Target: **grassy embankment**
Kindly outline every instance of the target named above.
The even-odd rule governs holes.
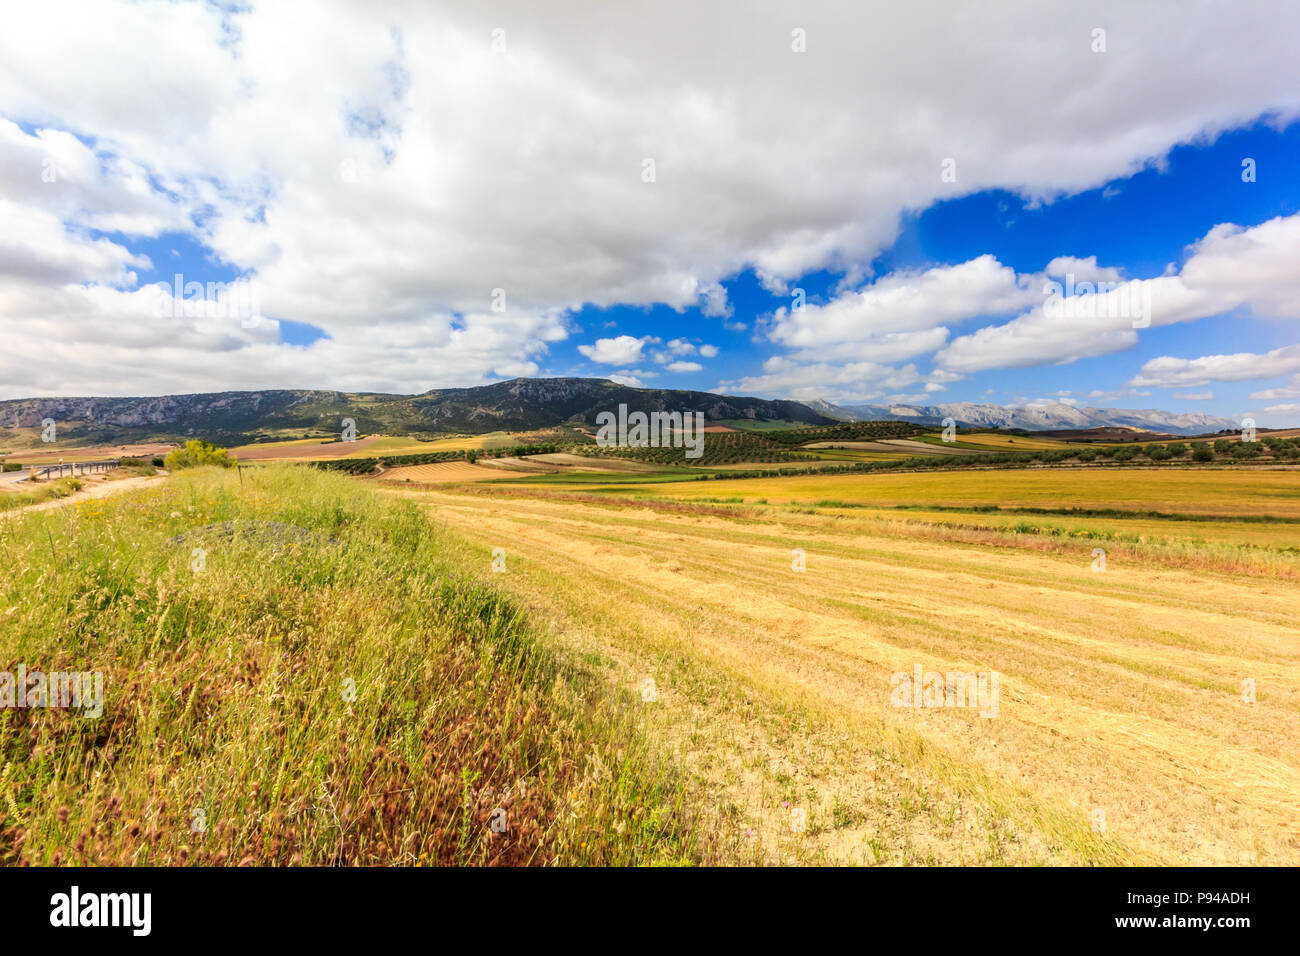
[[[0,523],[0,548],[6,572],[0,580],[0,669],[103,671],[105,700],[98,720],[64,709],[0,708],[0,864],[229,864],[674,863],[705,859],[713,851],[678,779],[638,732],[643,702],[635,695],[613,693],[579,666],[540,643],[521,607],[466,569],[480,558],[432,529],[420,509],[382,498],[344,477],[309,470],[268,467],[242,474],[208,469],[174,476],[162,487]],[[505,833],[492,829],[496,809],[504,810]]]
[[[72,477],[66,477],[41,484],[32,485],[32,490],[8,492],[0,494],[0,512],[7,511],[44,502],[68,497],[83,487],[82,481]]]

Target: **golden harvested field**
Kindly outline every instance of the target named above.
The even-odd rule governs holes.
[[[1113,509],[1128,511],[1156,511],[1177,514],[1250,514],[1300,517],[1300,471],[1277,468],[1132,468],[1096,467],[860,474],[724,480],[663,485],[623,485],[624,492],[640,492],[684,498],[725,496],[762,497],[774,502],[812,502],[832,500],[878,505],[921,504],[964,507],[988,505],[1059,508]]]
[[[232,449],[231,453],[240,461],[317,460],[365,456],[373,453],[370,449],[377,440],[374,436],[347,442],[307,443],[302,442],[254,444]]]
[[[243,461],[269,461],[316,460],[345,457],[364,457],[382,454],[392,455],[421,454],[445,451],[460,451],[472,449],[495,449],[521,443],[506,432],[494,432],[489,434],[425,441],[406,437],[377,435],[363,436],[352,442],[324,442],[319,439],[302,439],[251,444],[232,448],[231,453]]]
[[[971,433],[959,432],[956,437],[959,442],[978,445],[993,450],[1025,451],[1061,449],[1072,447],[1072,443],[1055,439],[1007,435],[998,433]]]
[[[776,501],[851,497],[893,504],[923,500],[1233,514],[1300,514],[1300,474],[1287,472],[1134,470],[1113,473],[1015,471],[715,481],[649,486],[659,499],[628,498],[594,485],[584,494],[537,488],[482,486],[403,493],[427,506],[433,520],[478,547],[486,574],[492,548],[506,549],[507,571],[490,577],[522,597],[556,637],[617,685],[644,693],[649,733],[688,768],[699,799],[711,801],[756,860],[799,862],[983,864],[1300,864],[1300,562],[1294,525],[1006,515],[778,506]],[[926,671],[999,674],[996,715],[983,717],[975,707],[895,707],[893,681],[919,666]],[[773,504],[722,505],[689,499],[729,493]],[[1105,570],[1096,570],[1096,547],[1105,547]],[[807,813],[806,830],[792,825],[798,810]],[[1047,534],[1059,525],[1083,534]]]
[[[25,464],[43,465],[56,463],[61,460],[67,463],[92,461],[124,457],[163,457],[176,446],[168,443],[146,442],[126,444],[90,446],[66,446],[54,443],[24,450],[19,449],[9,452],[7,456],[9,461]]]

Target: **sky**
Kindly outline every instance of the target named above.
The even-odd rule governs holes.
[[[1249,2],[913,4],[765,3],[172,3],[51,0],[8,8],[0,54],[0,396],[145,395],[242,389],[315,388],[412,393],[523,376],[594,376],[638,385],[843,403],[1046,402],[1253,417],[1263,426],[1300,425],[1300,6]]]

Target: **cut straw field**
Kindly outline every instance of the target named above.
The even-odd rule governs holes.
[[[1015,519],[974,510],[997,502],[1223,513],[1300,514],[1300,477],[1293,472],[1184,474],[1149,471],[1086,476],[1063,473],[1013,472],[705,482],[649,486],[660,498],[631,499],[590,487],[583,494],[493,486],[414,493],[438,525],[475,544],[485,573],[492,548],[504,548],[507,572],[490,575],[531,607],[560,643],[578,650],[617,687],[654,687],[646,725],[692,772],[692,788],[725,811],[728,828],[757,859],[865,863],[1300,864],[1300,631],[1297,614],[1300,524],[1258,543],[1232,536],[1250,523],[1160,522],[1128,532],[1123,518]],[[894,675],[924,670],[1001,675],[997,716],[954,707],[902,708],[892,696]],[[759,496],[795,501],[855,495],[886,509],[759,505]],[[897,504],[966,503],[970,511],[899,511]],[[700,501],[725,489],[750,504]],[[1106,548],[1104,571],[1097,569],[1097,546]]]

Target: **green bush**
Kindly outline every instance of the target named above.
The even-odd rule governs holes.
[[[1134,446],[1123,446],[1115,449],[1113,456],[1115,460],[1123,462],[1131,460],[1136,456],[1138,449]]]
[[[1214,452],[1206,442],[1196,442],[1191,445],[1193,460],[1199,462],[1206,462],[1213,461],[1215,457]]]
[[[236,459],[229,454],[228,450],[219,447],[200,439],[186,441],[184,446],[168,453],[164,460],[164,465],[170,472],[188,468],[212,465],[229,468],[236,464]]]
[[[1166,447],[1171,457],[1180,457],[1186,454],[1188,450],[1187,445],[1182,442],[1171,442]]]
[[[1228,439],[1224,438],[1216,439],[1213,446],[1215,452],[1219,454],[1231,454],[1234,443]]]
[[[21,470],[23,466],[18,463],[10,463],[6,462],[4,463],[0,463],[0,471],[7,472],[13,472]]]
[[[1168,447],[1162,444],[1150,444],[1145,447],[1144,451],[1149,458],[1155,461],[1160,461],[1167,460],[1172,456]]]

